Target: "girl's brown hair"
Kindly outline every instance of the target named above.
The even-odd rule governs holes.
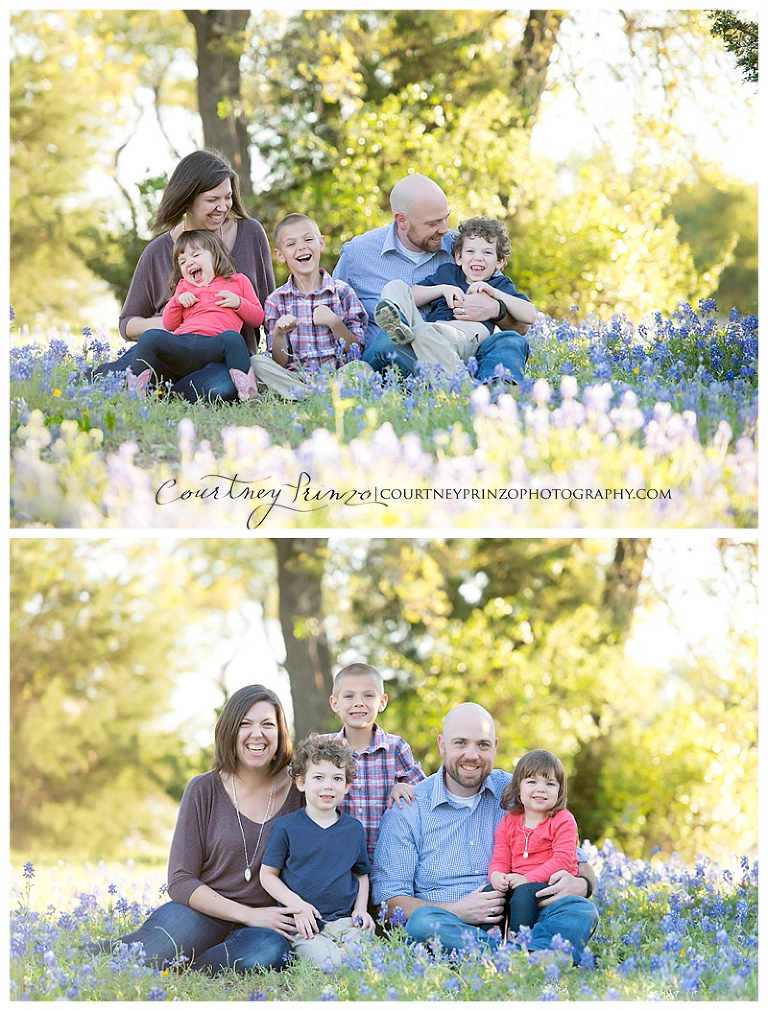
[[[197,195],[215,189],[226,179],[230,179],[232,190],[232,204],[228,215],[235,218],[248,218],[249,214],[242,203],[238,176],[229,163],[220,152],[210,149],[192,152],[179,162],[165,187],[152,227],[153,232],[158,233],[168,230],[182,220]]]
[[[191,248],[203,248],[211,252],[214,276],[230,280],[232,274],[237,273],[237,268],[230,254],[217,235],[209,230],[201,229],[182,231],[174,243],[172,254],[172,261],[173,267],[168,284],[169,289],[173,294],[182,275],[179,265],[179,257],[185,251]]]
[[[534,749],[522,757],[516,765],[511,780],[501,794],[500,807],[513,813],[520,813],[524,810],[520,797],[520,784],[531,775],[540,774],[553,777],[559,785],[558,799],[552,810],[547,813],[550,818],[567,806],[567,786],[565,773],[562,763],[555,755],[544,749]]]
[[[261,685],[250,685],[237,690],[226,702],[217,720],[214,733],[214,758],[212,768],[213,772],[234,774],[237,766],[237,755],[236,746],[238,729],[244,718],[253,705],[260,702],[266,702],[273,706],[275,710],[278,734],[277,749],[270,768],[272,775],[276,774],[288,766],[292,755],[292,745],[282,705],[274,692]]]

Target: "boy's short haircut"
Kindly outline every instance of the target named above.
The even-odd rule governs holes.
[[[290,771],[294,779],[299,776],[306,777],[310,765],[326,760],[345,772],[346,783],[350,783],[355,779],[357,771],[357,764],[355,756],[344,740],[334,735],[322,735],[314,733],[302,741],[295,747],[290,765]]]
[[[497,259],[506,260],[510,252],[511,244],[507,229],[502,221],[484,216],[477,216],[460,223],[452,244],[451,255],[453,256],[462,249],[465,238],[477,237],[496,244]]]
[[[384,693],[384,687],[382,675],[376,669],[369,665],[361,662],[356,662],[346,666],[335,675],[333,685],[333,695],[336,696],[339,686],[344,679],[349,676],[367,676],[373,680],[380,695]]]
[[[320,229],[314,220],[306,214],[294,212],[283,217],[275,227],[273,235],[273,247],[279,247],[280,235],[283,229],[290,225],[301,222],[306,222],[310,224],[320,233]]]

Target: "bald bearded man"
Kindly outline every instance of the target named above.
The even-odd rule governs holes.
[[[384,902],[391,917],[399,907],[406,918],[406,933],[412,940],[426,943],[433,938],[439,938],[445,951],[460,951],[477,942],[495,949],[500,942],[488,931],[502,923],[505,897],[487,885],[487,871],[493,847],[495,828],[504,813],[499,804],[501,793],[512,774],[492,769],[498,741],[491,715],[479,705],[465,702],[448,712],[437,742],[442,763],[438,771],[414,787],[415,800],[403,809],[394,806],[384,814],[375,852],[371,880],[373,902],[378,905]],[[529,951],[546,950],[556,933],[571,943],[574,963],[580,962],[583,949],[598,923],[597,909],[587,898],[596,883],[593,870],[578,849],[578,876],[558,870],[537,896],[541,910],[537,923],[533,926]]]
[[[424,175],[410,174],[397,182],[391,191],[390,202],[393,218],[391,223],[359,235],[343,245],[332,276],[350,283],[368,314],[363,360],[382,373],[393,364],[404,377],[413,374],[417,357],[412,345],[396,345],[375,323],[374,314],[384,285],[393,280],[402,280],[410,286],[426,279],[441,265],[452,261],[451,250],[453,235],[448,225],[450,211],[447,199],[439,185]],[[519,384],[528,355],[528,342],[518,330],[528,330],[505,312],[500,316],[500,301],[485,293],[464,296],[462,319],[469,321],[493,321],[501,328],[481,343],[476,353],[477,377],[482,381],[489,382],[502,378]]]

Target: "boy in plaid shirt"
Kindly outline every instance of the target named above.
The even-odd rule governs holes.
[[[388,700],[380,673],[365,663],[353,663],[344,668],[336,675],[330,703],[332,710],[340,716],[344,727],[335,735],[345,740],[357,759],[357,774],[339,809],[357,819],[363,824],[369,858],[372,862],[381,821],[386,809],[396,803],[401,807],[404,800],[410,805],[414,797],[412,786],[426,778],[407,743],[398,736],[386,733],[375,722],[377,714],[385,709]]]
[[[307,395],[308,389],[305,377],[325,365],[371,376],[372,370],[358,359],[362,352],[367,315],[360,301],[350,285],[332,277],[320,266],[320,257],[325,247],[325,240],[315,222],[305,214],[293,213],[283,218],[276,226],[273,239],[276,259],[291,269],[289,280],[270,294],[264,304],[264,325],[269,356],[253,355],[250,363],[259,382],[290,399]]]

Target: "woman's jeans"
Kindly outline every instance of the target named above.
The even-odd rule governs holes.
[[[597,926],[598,914],[594,905],[586,899],[575,896],[567,896],[539,910],[538,919],[532,930],[531,941],[527,946],[529,950],[545,950],[550,948],[552,939],[558,934],[573,945],[573,962],[579,965],[584,947]],[[438,937],[445,950],[461,953],[464,949],[479,944],[495,949],[502,943],[481,927],[466,924],[454,914],[440,907],[430,906],[420,906],[410,915],[406,924],[406,933],[412,940],[427,943],[431,938]]]
[[[208,364],[198,370],[194,371],[173,383],[172,391],[190,402],[201,400],[233,402],[239,400],[236,388],[231,378],[227,365],[222,361]],[[116,361],[103,364],[93,369],[91,378],[124,371],[130,366],[134,374],[138,374],[145,368],[136,361],[136,344],[121,355]],[[243,371],[248,371],[250,360]]]
[[[118,941],[128,945],[139,942],[143,945],[146,963],[160,970],[172,963],[214,973],[227,969],[243,972],[256,968],[282,968],[291,949],[291,943],[279,933],[268,928],[242,926],[206,915],[186,905],[170,901],[153,911],[138,930],[109,943],[112,948]]]

